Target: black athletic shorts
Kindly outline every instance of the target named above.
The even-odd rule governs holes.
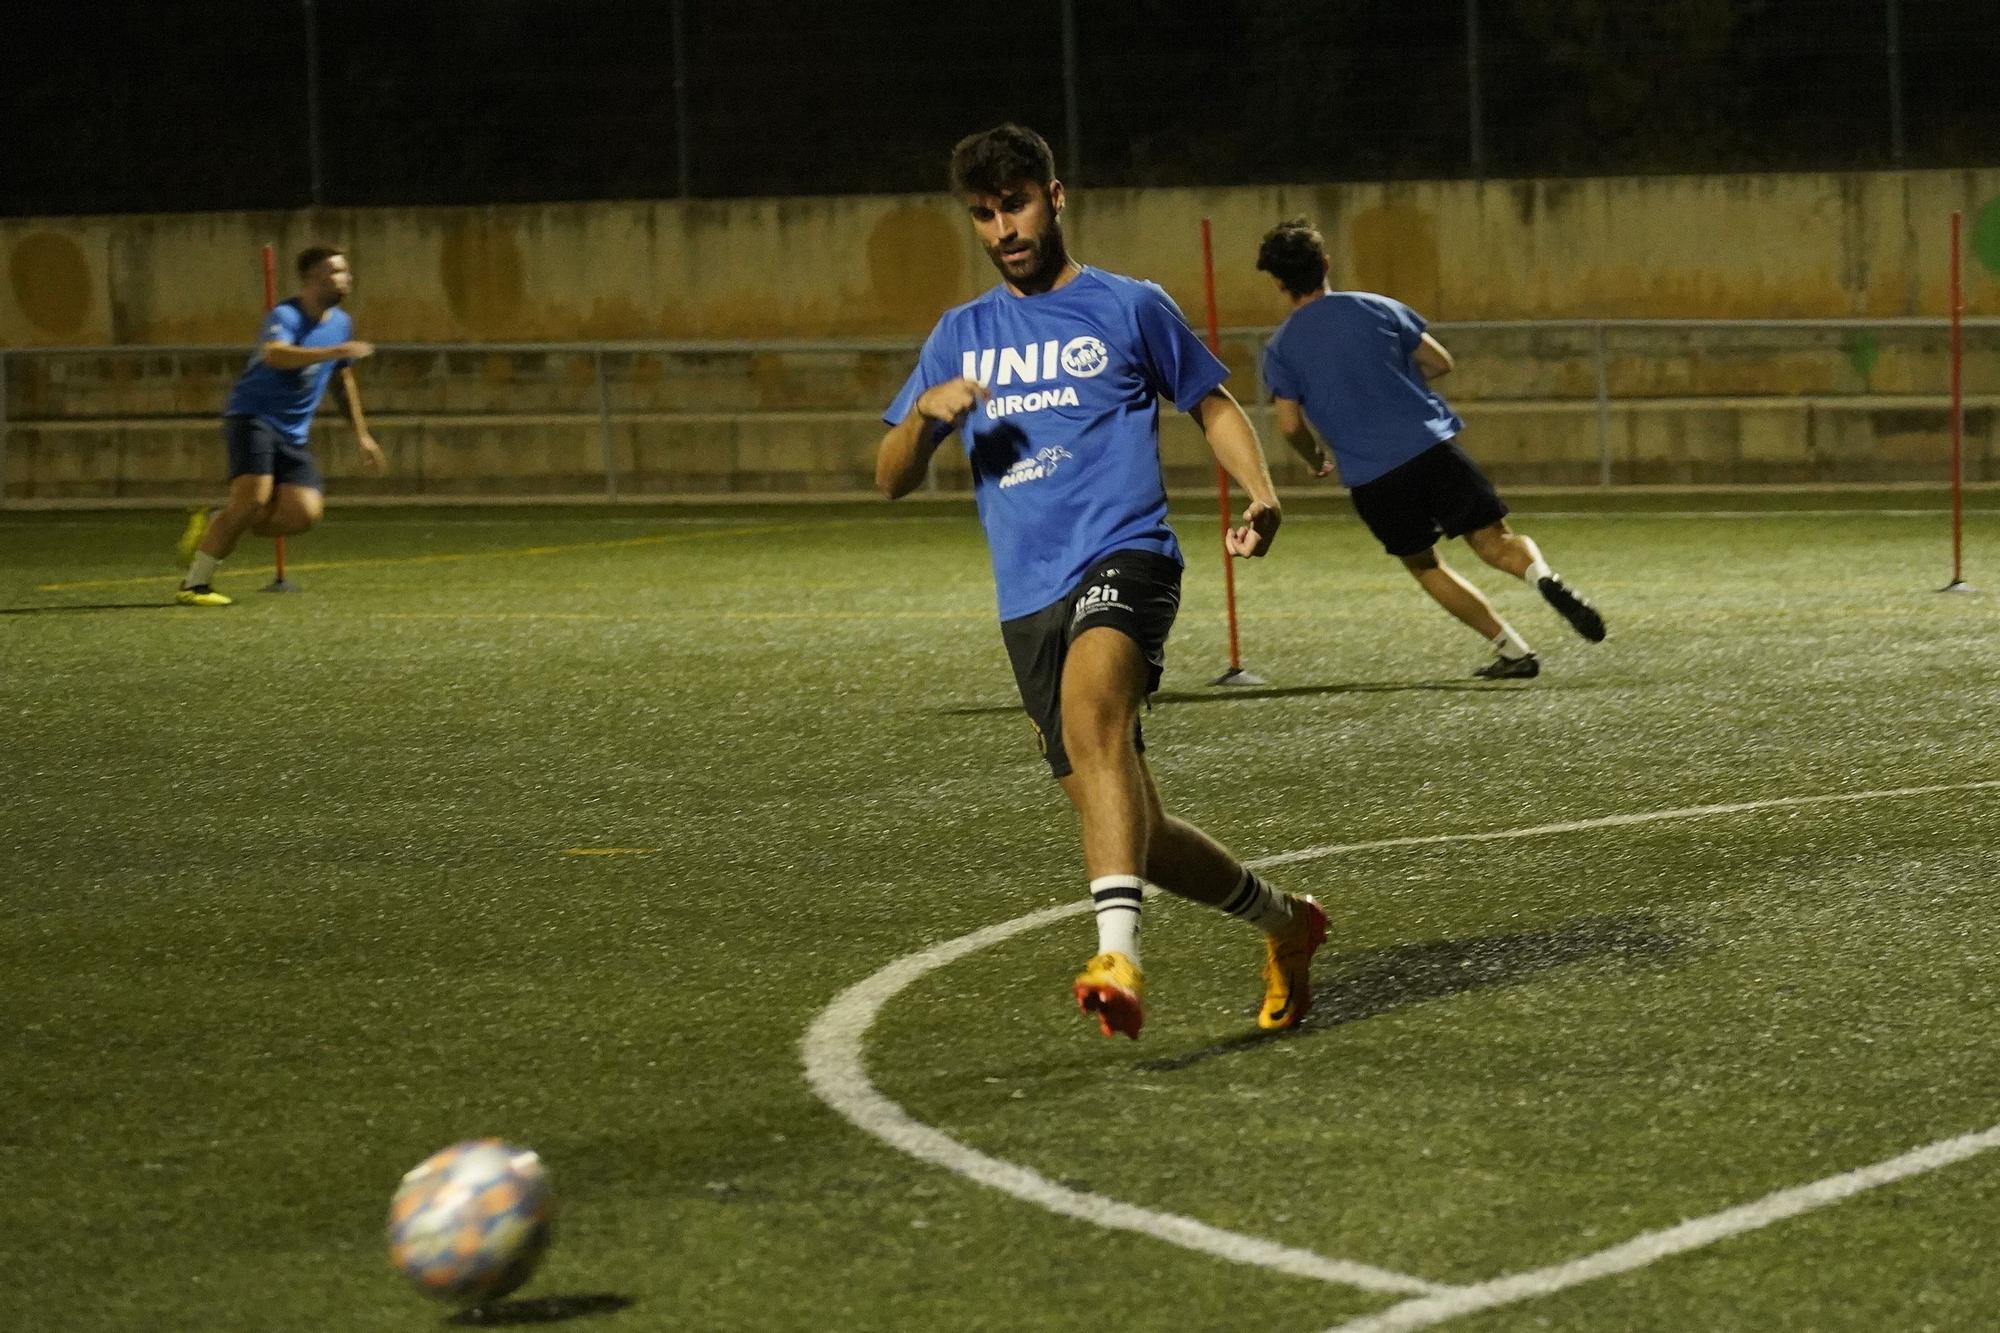
[[[1351,498],[1360,517],[1390,555],[1401,557],[1421,554],[1443,537],[1457,538],[1503,519],[1510,511],[1480,467],[1453,440],[1440,443],[1377,478],[1351,488]]]
[[[274,477],[274,482],[324,490],[324,483],[316,462],[306,445],[293,442],[268,423],[256,417],[231,414],[223,419],[223,431],[228,453],[231,479],[244,475],[266,475]]]
[[[1146,551],[1120,551],[1098,562],[1067,597],[1034,613],[1001,622],[1001,629],[1024,707],[1037,732],[1044,758],[1057,779],[1072,772],[1062,743],[1060,685],[1069,644],[1085,630],[1105,625],[1125,633],[1138,644],[1150,668],[1146,689],[1148,697],[1157,689],[1163,673],[1165,643],[1179,607],[1181,566],[1169,557]],[[1135,723],[1134,744],[1143,752],[1143,736]]]

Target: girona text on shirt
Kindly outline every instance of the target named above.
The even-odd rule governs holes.
[[[1092,335],[1081,335],[1067,340],[1051,339],[1021,347],[988,348],[961,352],[962,376],[996,388],[1016,383],[1029,385],[1062,378],[1092,378],[1102,373],[1109,364],[1109,354],[1104,342]],[[1061,406],[1077,406],[1079,402],[1075,386],[1065,384],[1018,394],[995,394],[986,401],[984,411],[989,419]]]

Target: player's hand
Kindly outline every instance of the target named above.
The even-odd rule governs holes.
[[[1314,468],[1313,474],[1316,479],[1323,479],[1332,475],[1335,470],[1335,463],[1331,454],[1322,447],[1320,458]]]
[[[359,340],[350,340],[339,345],[338,350],[340,359],[355,361],[367,358],[373,355],[376,349],[372,343]]]
[[[931,387],[917,399],[916,410],[928,420],[955,429],[972,409],[991,397],[990,391],[983,384],[968,378],[959,378]]]
[[[1260,557],[1266,554],[1275,538],[1281,519],[1280,508],[1275,504],[1268,505],[1253,499],[1245,509],[1242,524],[1228,531],[1224,545],[1230,555],[1238,557]]]
[[[364,433],[358,437],[357,442],[361,452],[363,470],[372,475],[382,475],[386,470],[386,458],[382,449],[370,434]]]

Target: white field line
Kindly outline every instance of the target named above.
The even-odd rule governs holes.
[[[1949,506],[1927,508],[1836,508],[1673,510],[1541,510],[1521,511],[1516,522],[1531,523],[1547,519],[1585,519],[1614,517],[1620,521],[1657,519],[1674,521],[1710,519],[1739,520],[1814,517],[1860,517],[1941,518],[1950,516]],[[1352,513],[1313,513],[1286,514],[1285,523],[1358,522]],[[1966,516],[1991,514],[1995,511],[1967,509]]]
[[[1394,1333],[1425,1328],[1452,1318],[1551,1294],[1595,1279],[1638,1269],[1654,1262],[1823,1207],[1871,1189],[1948,1166],[2000,1146],[2000,1125],[1989,1129],[1937,1142],[1850,1172],[1774,1193],[1751,1203],[1652,1232],[1583,1258],[1409,1301],[1329,1329],[1325,1333]]]
[[[1726,815],[1761,810],[1858,802],[2000,788],[2000,779],[1811,796],[1768,798],[1743,802],[1690,807],[1545,824],[1508,830],[1404,837],[1349,844],[1331,844],[1278,854],[1248,862],[1259,869],[1308,861],[1346,852],[1451,843],[1499,841],[1605,828],[1633,826],[1666,821]]]
[[[1107,1228],[1130,1231],[1231,1261],[1372,1291],[1421,1294],[1424,1299],[1393,1306],[1370,1319],[1417,1318],[1433,1322],[1463,1312],[1454,1302],[1474,1297],[1494,1305],[1530,1297],[1542,1289],[1495,1296],[1509,1284],[1604,1262],[1649,1242],[1661,1249],[1624,1265],[1630,1267],[1735,1233],[1721,1228],[1701,1239],[1685,1240],[1691,1230],[1761,1208],[1775,1208],[1760,1226],[1787,1216],[1785,1199],[1831,1188],[1835,1192],[1793,1208],[1799,1212],[1896,1177],[1871,1174],[1898,1169],[1908,1175],[1935,1165],[1902,1166],[1944,1152],[1937,1166],[1986,1149],[2000,1129],[1966,1140],[1952,1140],[1869,1168],[1629,1243],[1566,1266],[1459,1288],[1286,1246],[1059,1185],[1025,1167],[987,1156],[916,1120],[877,1090],[867,1076],[864,1048],[867,1033],[888,1001],[923,977],[975,952],[1090,909],[1081,899],[990,926],[897,960],[839,995],[814,1019],[801,1042],[806,1081],[817,1096],[859,1129],[906,1154],[1055,1213]],[[1261,858],[1248,864],[1261,868],[1359,851],[1524,837],[1759,810],[1994,789],[2000,780],[1761,800],[1548,824],[1521,829],[1333,844]],[[1561,1284],[1570,1285],[1602,1274],[1594,1268]],[[1406,1327],[1362,1322],[1345,1330]],[[1840,1192],[1839,1182],[1861,1180]],[[1463,1310],[1488,1308],[1475,1302]]]
[[[886,1003],[916,980],[963,957],[1090,908],[1088,899],[1028,914],[951,940],[898,960],[838,996],[813,1022],[801,1043],[806,1079],[820,1098],[863,1131],[906,1154],[1055,1213],[1111,1229],[1131,1231],[1234,1262],[1376,1292],[1435,1294],[1451,1289],[1415,1277],[1329,1257],[1217,1228],[1184,1216],[1155,1211],[1063,1186],[1029,1169],[985,1155],[916,1120],[874,1088],[867,1076],[863,1048],[868,1030]]]

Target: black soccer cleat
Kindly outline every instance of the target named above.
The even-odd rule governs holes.
[[[1476,678],[1491,679],[1527,679],[1537,677],[1540,671],[1539,663],[1535,654],[1531,653],[1516,659],[1497,655],[1494,661],[1472,673]]]
[[[1606,628],[1602,617],[1591,604],[1573,591],[1556,576],[1551,575],[1540,579],[1538,586],[1542,596],[1572,627],[1585,640],[1595,643],[1603,641],[1606,636]]]

